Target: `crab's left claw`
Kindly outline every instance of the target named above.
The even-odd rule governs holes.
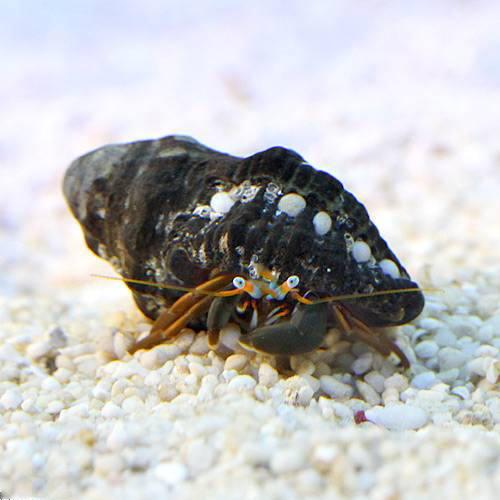
[[[259,352],[276,355],[280,354],[293,355],[306,353],[314,350],[320,346],[324,339],[327,329],[327,303],[306,305],[298,304],[293,312],[290,320],[273,325],[260,327],[240,339],[240,344],[245,348]]]

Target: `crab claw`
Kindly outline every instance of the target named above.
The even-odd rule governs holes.
[[[207,323],[208,336],[209,346],[212,348],[217,348],[219,341],[219,331],[228,323],[233,312],[236,304],[240,298],[239,296],[230,296],[228,297],[217,297],[212,302],[208,312]]]
[[[327,303],[307,305],[298,304],[293,312],[290,320],[273,325],[260,327],[240,339],[240,344],[244,347],[251,350],[276,355],[293,355],[306,353],[314,350],[320,346],[326,334],[327,326]]]

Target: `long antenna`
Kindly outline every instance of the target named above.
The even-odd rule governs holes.
[[[424,289],[416,287],[411,288],[401,289],[384,290],[362,293],[350,294],[335,296],[325,297],[312,301],[314,304],[338,301],[350,300],[358,298],[364,298],[376,296],[382,296],[394,294],[405,293],[410,293],[428,291],[439,291],[435,289]]]
[[[150,286],[158,288],[178,291],[189,292],[198,294],[203,295],[207,295],[216,297],[220,296],[220,292],[209,291],[205,290],[199,290],[195,288],[184,287],[179,285],[166,284],[162,284],[148,281],[128,278],[118,277],[114,277],[103,275],[95,274],[91,274],[91,276],[103,279],[119,281],[130,283]]]
[[[349,294],[325,297],[319,299],[311,300],[301,296],[297,293],[293,294],[297,300],[306,304],[316,304],[332,302],[336,302],[376,296],[381,296],[404,293],[411,293],[427,291],[433,292],[441,290],[438,289],[412,287],[414,288],[386,290],[381,290],[372,292]],[[241,293],[242,291],[237,289],[215,292],[217,291],[201,290],[196,288],[184,287],[179,285],[167,284],[162,284],[148,281],[129,278],[117,277],[95,274],[91,274],[91,276],[103,279],[112,280],[155,287],[158,288],[198,294],[216,297],[220,297],[229,296]]]

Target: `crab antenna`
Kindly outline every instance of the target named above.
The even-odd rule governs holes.
[[[423,291],[432,292],[440,291],[439,289],[427,288],[422,288],[415,287],[411,288],[401,289],[386,290],[382,290],[371,292],[362,293],[354,294],[349,294],[336,296],[324,297],[310,302],[314,304],[347,300],[377,296],[391,295],[392,294],[406,293],[423,292]]]
[[[184,287],[179,285],[163,284],[141,280],[128,278],[118,277],[114,277],[103,275],[95,274],[91,274],[92,277],[95,277],[110,280],[121,281],[126,283],[130,283],[150,286],[158,288],[192,293],[216,297],[221,297],[231,295],[235,295],[242,292],[239,290],[233,290],[222,292],[209,291],[205,290],[200,290],[195,287],[195,288]]]
[[[119,281],[130,283],[150,286],[158,288],[192,293],[216,297],[224,297],[237,295],[243,293],[246,289],[235,289],[215,292],[217,291],[200,290],[195,287],[185,287],[178,285],[166,284],[162,284],[148,281],[129,278],[117,277],[95,274],[91,274],[91,276],[103,279]],[[307,299],[299,294],[293,289],[290,290],[294,298],[300,302],[307,305],[356,299],[402,293],[409,293],[426,291],[431,292],[441,291],[440,289],[430,288],[421,288],[415,287],[414,288],[387,290],[382,290],[371,292],[324,297],[316,300]]]

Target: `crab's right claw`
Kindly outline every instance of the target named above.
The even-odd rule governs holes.
[[[210,348],[215,349],[218,347],[219,341],[219,332],[229,321],[237,303],[240,298],[239,296],[229,296],[227,297],[217,297],[213,300],[208,313],[207,320],[208,342]]]
[[[243,347],[254,351],[277,355],[294,355],[306,353],[314,350],[320,346],[324,339],[327,329],[327,303],[307,305],[298,304],[294,311],[290,320],[273,325],[263,326],[240,338],[240,343]]]

